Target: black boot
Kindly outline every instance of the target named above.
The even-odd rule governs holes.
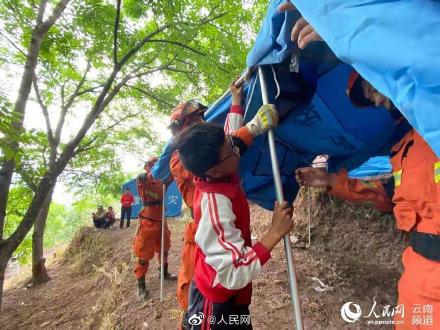
[[[188,311],[185,311],[182,317],[181,324],[181,329],[184,330],[189,330],[191,326],[190,325],[188,319],[189,318]]]
[[[177,278],[178,277],[174,275],[169,273],[168,270],[168,264],[165,264],[164,267],[164,279],[167,280],[176,280]],[[159,272],[159,280],[160,278],[160,267],[158,268]]]
[[[144,302],[148,295],[148,291],[146,288],[145,277],[144,277],[137,279],[138,290],[137,294],[137,298],[138,302]]]

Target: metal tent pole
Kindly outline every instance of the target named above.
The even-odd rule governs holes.
[[[287,263],[291,297],[294,316],[295,326],[297,330],[303,330],[303,326],[300,301],[299,300],[299,296],[295,269],[292,249],[289,235],[288,234],[283,237],[284,242],[284,246]],[[277,200],[280,203],[284,201],[284,195],[282,187],[281,178],[275,145],[275,138],[273,130],[269,130],[268,137],[272,168]],[[263,102],[263,104],[269,104],[269,98],[266,81],[262,67],[260,66],[258,70]]]
[[[160,262],[160,300],[162,303],[163,299],[163,294],[164,274],[164,245],[165,227],[165,223],[166,219],[165,214],[166,190],[166,187],[164,183],[163,185],[163,189],[162,210],[161,231],[161,241]]]

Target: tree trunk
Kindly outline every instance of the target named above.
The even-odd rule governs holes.
[[[37,23],[36,27],[32,30],[31,39],[28,49],[27,56],[16,101],[15,100],[14,111],[22,115],[18,120],[14,120],[12,124],[18,134],[23,126],[25,112],[27,103],[31,90],[32,82],[34,77],[40,51],[42,41],[47,32],[55,23],[64,11],[69,0],[60,0],[46,21],[41,22],[45,13],[47,1],[41,2],[39,7]],[[0,240],[3,240],[3,234],[5,218],[11,180],[16,166],[14,157],[10,160],[2,159],[2,163],[0,169]],[[13,140],[10,144],[11,150],[18,151],[18,142]]]
[[[44,249],[43,245],[46,222],[50,206],[55,185],[54,184],[48,193],[40,211],[35,221],[34,226],[32,238],[32,280],[33,284],[40,284],[49,281],[50,279],[45,266]]]
[[[52,178],[50,174],[46,174],[40,182],[32,200],[22,220],[15,231],[11,234],[9,238],[5,240],[0,240],[0,274],[5,271],[7,262],[11,257],[13,253],[21,243],[28,232],[29,232],[33,225],[49,192],[53,190],[56,180]],[[3,293],[3,283],[4,277],[0,277],[0,307]]]
[[[2,249],[0,255],[0,292],[3,293],[3,291],[5,276],[6,268],[11,255],[7,255],[5,249]],[[2,307],[2,293],[0,296],[0,311]],[[1,247],[1,242],[0,245]]]

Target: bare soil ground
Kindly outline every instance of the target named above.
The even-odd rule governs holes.
[[[131,253],[131,246],[136,224],[129,229],[97,231],[87,227],[78,233],[63,255],[58,255],[56,262],[48,267],[52,280],[45,284],[28,289],[20,282],[5,292],[0,319],[0,329],[177,329],[181,313],[175,296],[176,282],[166,282],[163,302],[159,302],[158,262],[154,260],[147,275],[150,292],[150,300],[143,304],[136,303],[136,285],[133,273],[134,258]],[[385,216],[367,208],[359,208],[331,199],[325,193],[311,192],[308,200],[303,192],[296,201],[295,218],[296,224],[292,237],[297,274],[305,329],[391,329],[391,326],[366,326],[366,318],[350,324],[343,321],[340,314],[341,306],[348,301],[357,302],[367,314],[376,300],[379,313],[384,305],[396,306],[396,286],[400,271],[400,256],[405,244],[395,229],[394,221],[391,216]],[[259,279],[254,282],[254,291],[251,312],[254,329],[293,329],[284,250],[281,243],[272,253],[273,258],[269,261]],[[177,274],[185,220],[169,220],[173,243],[169,260],[171,271]],[[271,213],[251,205],[253,233],[254,237],[261,237],[270,222]],[[311,245],[307,246],[309,218],[311,226]]]

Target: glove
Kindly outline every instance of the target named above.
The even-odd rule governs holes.
[[[256,114],[252,120],[246,124],[246,126],[254,137],[258,136],[277,126],[278,122],[278,113],[274,104],[266,104],[261,107]]]

